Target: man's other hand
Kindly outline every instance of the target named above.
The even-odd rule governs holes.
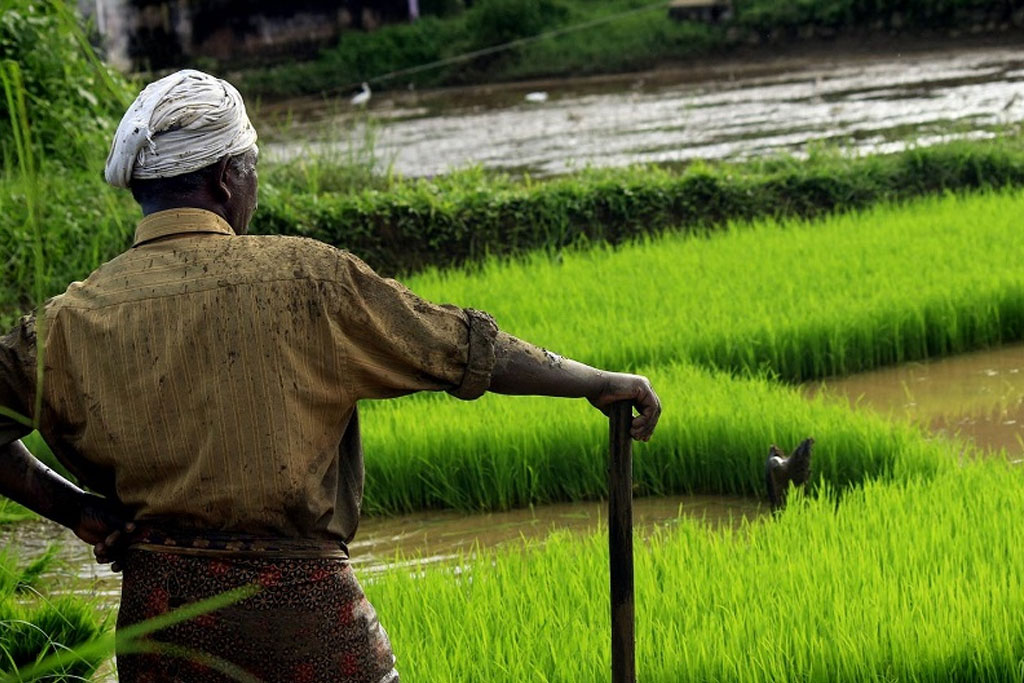
[[[104,564],[111,564],[111,570],[118,573],[121,569],[121,561],[130,541],[130,537],[135,528],[126,511],[107,499],[86,492],[83,496],[79,521],[72,529],[79,538],[92,545],[97,562]]]
[[[661,415],[661,405],[660,400],[646,377],[622,373],[610,373],[605,373],[606,378],[598,394],[587,396],[592,405],[607,414],[612,404],[620,401],[629,400],[639,414],[633,418],[630,433],[633,439],[645,442],[649,440]]]

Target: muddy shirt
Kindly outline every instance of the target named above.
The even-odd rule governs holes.
[[[196,528],[348,541],[355,534],[363,488],[363,464],[356,407],[358,399],[391,397],[421,390],[444,390],[462,399],[474,399],[486,391],[494,364],[495,323],[487,314],[424,301],[395,281],[380,277],[353,255],[310,239],[275,236],[236,236],[226,221],[198,208],[153,213],[138,224],[134,246],[49,302],[40,334],[46,339],[40,432],[66,466],[92,488],[117,498],[137,512],[137,518]],[[0,343],[0,445],[24,435],[29,429],[16,415],[32,418],[35,402],[35,325],[28,317]]]

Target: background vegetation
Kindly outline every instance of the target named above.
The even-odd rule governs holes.
[[[449,5],[446,17],[428,17],[412,24],[389,25],[369,34],[345,33],[336,46],[323,50],[317,60],[250,71],[243,79],[243,93],[274,98],[354,89],[359,82],[369,80],[374,88],[451,84],[636,70],[708,56],[726,56],[737,49],[843,35],[947,35],[962,31],[995,31],[1024,26],[1024,2],[1013,0],[995,3],[982,0],[734,0],[734,17],[720,24],[680,22],[669,19],[665,3],[637,0],[480,0],[463,12]],[[510,41],[523,41],[506,50],[466,60],[459,56]],[[588,26],[571,37],[544,34],[582,25]],[[423,71],[418,68],[436,62],[437,66]]]
[[[4,0],[3,10],[0,14],[0,61],[10,60],[19,64],[24,80],[24,88],[36,140],[45,158],[75,168],[94,168],[98,149],[106,149],[113,129],[111,123],[119,119],[133,95],[123,77],[101,63],[89,45],[72,8],[75,4],[62,0]],[[5,170],[13,163],[12,133],[9,104],[5,98],[0,98],[0,146]]]
[[[310,194],[288,177],[280,184],[271,169],[253,227],[258,232],[307,236],[351,250],[386,275],[406,274],[431,266],[445,267],[478,261],[489,256],[514,255],[537,249],[554,250],[593,242],[615,244],[670,229],[704,228],[763,217],[809,217],[951,190],[994,188],[1024,185],[1024,139],[1009,135],[992,142],[960,143],[911,150],[895,155],[853,158],[822,152],[807,160],[774,159],[735,164],[694,164],[680,171],[651,166],[626,169],[593,169],[569,176],[541,181],[519,180],[470,170],[428,180],[395,180],[386,189],[347,194],[331,194],[329,181],[320,180],[321,193]]]

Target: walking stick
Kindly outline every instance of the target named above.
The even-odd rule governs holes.
[[[629,400],[613,404],[610,419],[609,502],[609,547],[610,569],[612,683],[635,683],[635,623],[632,539],[632,457],[630,429],[632,420],[632,404]]]

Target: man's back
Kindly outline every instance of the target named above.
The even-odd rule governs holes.
[[[459,382],[444,360],[446,338],[466,338],[461,309],[431,306],[424,312],[403,309],[423,305],[396,282],[380,279],[353,256],[315,241],[297,238],[235,236],[228,225],[208,211],[176,210],[158,213],[141,222],[134,247],[72,286],[48,307],[44,436],[61,451],[76,453],[85,461],[75,470],[113,477],[117,499],[137,512],[137,520],[158,520],[179,526],[348,540],[355,531],[362,486],[362,460],[353,415],[357,398],[392,395],[425,388],[448,388]],[[408,345],[408,336],[419,336],[415,348]]]

